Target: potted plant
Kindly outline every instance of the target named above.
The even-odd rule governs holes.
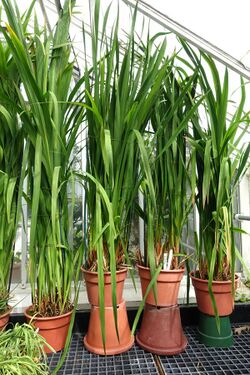
[[[28,190],[25,196],[31,211],[30,242],[29,251],[29,278],[32,294],[32,305],[28,307],[25,313],[27,320],[32,322],[38,329],[40,333],[57,352],[64,347],[69,328],[69,323],[73,324],[73,309],[76,304],[77,293],[75,289],[75,302],[73,303],[71,294],[72,288],[72,281],[77,282],[80,271],[80,265],[82,261],[82,246],[77,250],[70,241],[70,229],[73,224],[75,175],[72,166],[74,159],[72,151],[76,141],[79,127],[82,121],[83,107],[74,105],[74,97],[77,92],[78,86],[71,89],[73,74],[73,64],[70,60],[69,26],[74,2],[65,1],[54,32],[50,33],[39,29],[35,17],[34,34],[30,34],[29,38],[24,38],[23,25],[17,9],[13,8],[10,2],[3,1],[4,8],[8,17],[7,31],[3,32],[14,57],[24,87],[25,99],[23,92],[19,92],[20,103],[19,110],[26,136],[26,142],[28,150],[27,169],[27,182]],[[69,205],[69,192],[71,196],[71,205]]]
[[[193,196],[187,196],[187,187],[190,182],[188,172],[192,164],[188,156],[186,137],[189,122],[203,98],[198,101],[193,107],[190,102],[191,92],[197,78],[196,71],[190,78],[174,67],[174,55],[169,62],[169,67],[161,88],[161,95],[154,108],[151,118],[152,129],[147,141],[145,143],[141,135],[137,134],[141,152],[141,169],[144,176],[141,186],[145,201],[145,209],[144,216],[146,227],[146,250],[143,257],[139,251],[137,263],[140,277],[143,297],[146,303],[141,328],[136,337],[138,344],[145,349],[156,354],[173,355],[185,350],[187,342],[182,330],[177,300],[180,285],[184,272],[185,256],[181,261],[179,257],[183,255],[180,244],[183,228],[187,220],[188,215],[192,207]],[[134,324],[134,329],[142,307],[141,306]]]
[[[24,175],[22,168],[24,141],[23,130],[18,117],[17,105],[19,101],[15,87],[20,87],[21,82],[19,73],[8,44],[1,38],[0,45],[0,53],[1,57],[0,72],[0,125],[1,129],[0,140],[0,239],[0,331],[4,328],[8,322],[11,309],[8,303],[10,296],[10,292],[11,273],[14,255],[14,246],[18,224],[20,219],[22,186]],[[24,28],[24,32],[29,19],[29,14],[23,17]]]
[[[243,78],[240,82],[241,98],[232,115],[229,114],[230,103],[229,94],[229,79],[227,68],[222,81],[214,60],[205,53],[201,53],[201,58],[189,47],[183,42],[184,47],[194,64],[200,70],[199,81],[200,90],[206,94],[203,109],[206,115],[206,123],[202,125],[199,114],[193,117],[193,134],[189,140],[196,158],[197,178],[196,184],[197,188],[196,203],[199,214],[199,233],[196,239],[196,251],[198,267],[190,274],[195,290],[200,317],[199,333],[200,341],[210,346],[232,346],[233,340],[229,317],[234,307],[234,293],[237,286],[237,277],[235,273],[235,261],[239,254],[235,246],[233,220],[233,197],[238,184],[247,167],[250,145],[244,143],[243,137],[249,127],[249,120],[248,115],[244,114],[244,107],[246,94]],[[210,84],[209,75],[214,79]]]
[[[99,21],[100,9],[100,2],[95,0],[95,8],[91,22],[92,50],[92,63],[88,64],[86,56],[85,82],[86,116],[88,127],[87,150],[87,182],[86,186],[87,198],[88,226],[88,248],[86,261],[82,268],[87,286],[87,291],[92,307],[89,328],[83,342],[89,351],[100,354],[113,354],[128,350],[132,345],[134,340],[130,333],[127,318],[126,307],[122,297],[123,284],[127,273],[128,255],[128,247],[131,219],[134,207],[134,201],[138,191],[138,149],[134,129],[143,134],[148,122],[153,106],[157,98],[162,78],[165,73],[165,67],[162,63],[162,57],[165,51],[165,42],[153,52],[151,43],[147,42],[144,59],[139,59],[138,47],[134,41],[134,30],[136,19],[136,11],[133,16],[131,32],[122,44],[119,40],[119,16],[110,34],[106,36],[106,26],[109,15],[109,7],[106,12],[101,26]],[[94,300],[90,295],[90,290],[95,288],[96,294]],[[122,316],[126,322],[122,324]]]

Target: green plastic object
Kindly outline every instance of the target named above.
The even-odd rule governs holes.
[[[210,347],[216,347],[225,348],[233,346],[233,335],[229,316],[224,316],[219,318],[220,320],[220,332],[218,331],[216,323],[215,317],[204,314],[200,312],[200,315],[198,329],[198,336],[200,343]]]

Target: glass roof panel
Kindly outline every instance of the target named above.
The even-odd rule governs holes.
[[[212,0],[208,1],[192,0],[187,1],[183,0],[168,1],[164,0],[159,0],[155,3],[150,0],[144,0],[144,2],[152,6],[159,11],[190,30],[231,55],[239,60],[243,59],[245,64],[248,59],[248,66],[250,66],[250,57],[248,53],[250,49],[250,42],[248,37],[249,33],[249,24],[250,2],[246,0],[239,0],[236,2],[231,2],[227,0]]]

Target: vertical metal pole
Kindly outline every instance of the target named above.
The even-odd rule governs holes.
[[[83,123],[81,126],[81,145],[82,149],[81,154],[81,167],[83,172],[87,171],[86,170],[87,164],[87,140],[86,142],[87,136],[87,131],[85,127],[84,129],[85,124]],[[85,190],[83,187],[82,192],[82,226],[83,236],[83,240],[86,246],[87,221],[87,216],[88,218],[87,212],[86,197]]]
[[[245,176],[244,176],[240,182],[239,187],[239,211],[242,217],[243,216],[250,216],[250,169],[249,169]],[[250,248],[249,235],[247,234],[243,234],[242,232],[241,236],[242,252],[242,254],[241,254],[247,269],[250,269]],[[250,233],[250,221],[242,221],[240,224],[242,231],[243,229],[246,233]],[[248,278],[248,274],[246,272],[244,268],[243,269],[243,273],[246,278]]]
[[[22,200],[22,204],[23,218],[21,226],[21,235],[22,243],[21,264],[21,286],[22,288],[26,288],[27,276],[27,271],[26,267],[27,259],[27,245],[28,225],[28,208],[27,203],[23,197]],[[24,182],[24,192],[27,192],[27,179],[25,179]]]
[[[199,234],[199,225],[200,221],[199,218],[199,214],[197,206],[195,204],[194,209],[194,230],[197,234],[198,241],[199,239],[200,241]]]
[[[144,239],[145,235],[144,230],[144,221],[140,216],[139,219],[139,241],[140,251],[143,257],[145,254],[145,246]],[[139,198],[138,196],[139,201],[139,205],[142,210],[144,210],[144,197],[141,191],[139,191]]]
[[[44,18],[48,28],[49,32],[52,32],[52,30],[49,20],[48,16],[46,12],[46,9],[44,5],[43,0],[38,0],[43,14]]]

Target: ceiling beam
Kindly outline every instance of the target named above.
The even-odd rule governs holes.
[[[237,73],[246,78],[250,80],[250,69],[246,67],[243,63],[224,51],[180,24],[142,0],[121,0],[126,4],[134,8],[137,6],[138,11],[154,21],[163,27],[171,31],[177,35],[181,37],[197,48],[207,53],[215,59]]]

